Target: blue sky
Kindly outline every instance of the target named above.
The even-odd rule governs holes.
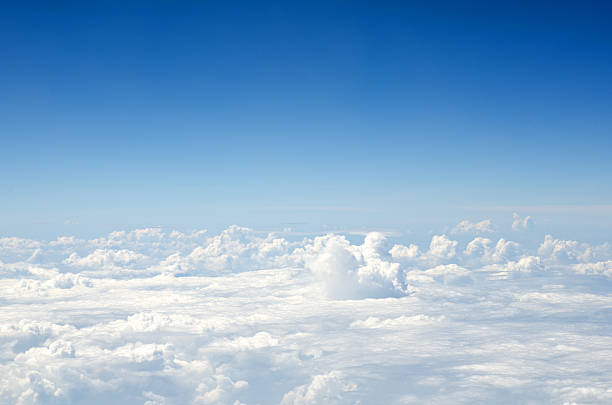
[[[326,2],[132,2],[62,2],[53,4],[3,5],[0,14],[0,188],[0,234],[43,236],[104,231],[156,224],[181,228],[222,227],[231,224],[281,229],[291,223],[308,229],[359,228],[427,229],[454,220],[491,217],[510,222],[514,210],[576,234],[605,236],[612,225],[612,167],[609,156],[612,149],[612,35],[610,6],[595,2],[494,6],[476,3]]]

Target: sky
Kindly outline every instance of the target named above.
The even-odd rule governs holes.
[[[70,234],[92,237],[113,230],[157,225],[187,230],[206,228],[222,230],[232,223],[267,230],[371,229],[426,233],[462,219],[512,221],[512,214],[529,215],[562,235],[604,240],[612,224],[612,167],[609,156],[612,149],[612,33],[609,4],[602,2],[530,2],[509,4],[422,2],[152,2],[71,2],[3,4],[0,14],[0,189],[0,234],[39,238]]]
[[[598,2],[369,2],[58,1],[0,4],[0,403],[23,405],[98,404],[184,405],[555,404],[587,405],[612,403],[612,135],[612,6]]]

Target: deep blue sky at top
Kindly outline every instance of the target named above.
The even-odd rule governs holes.
[[[590,206],[612,203],[612,165],[612,8],[603,2],[508,2],[504,5],[481,2],[234,2],[83,2],[18,2],[0,5],[0,234],[32,234],[45,227],[61,233],[70,224],[100,230],[157,224],[190,227],[238,223],[253,226],[303,221],[314,225],[371,226],[406,225],[423,218],[470,217],[458,207]]]

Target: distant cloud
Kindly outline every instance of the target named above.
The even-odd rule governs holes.
[[[458,242],[450,239],[445,235],[434,235],[431,240],[427,256],[436,259],[450,259],[454,257],[456,253],[456,249]]]
[[[400,265],[389,260],[391,256],[384,235],[377,233],[370,233],[365,239],[363,244],[359,246],[352,245],[342,236],[330,235],[323,237],[315,238],[314,243],[306,246],[306,266],[321,282],[326,292],[330,297],[340,298],[382,297],[405,294],[405,288]]]
[[[450,232],[451,234],[472,233],[489,233],[494,232],[492,225],[492,221],[489,219],[487,219],[476,223],[472,223],[468,220],[464,220],[457,224]]]
[[[612,279],[612,245],[561,239],[548,235],[536,245],[524,246],[505,237],[495,239],[476,235],[469,241],[441,234],[420,245],[392,243],[392,236],[377,232],[368,232],[362,240],[354,235],[326,234],[294,241],[232,225],[216,235],[203,231],[185,233],[154,228],[119,231],[91,240],[63,236],[52,241],[0,238],[0,403],[33,404],[92,403],[141,404],[281,405],[383,403],[472,403],[475,397],[494,403],[507,402],[521,392],[520,400],[553,403],[611,403],[612,395],[604,388],[612,385],[612,361],[602,355],[610,346],[610,339],[600,332],[612,300],[606,287]],[[486,220],[460,229],[489,229]],[[581,319],[581,328],[568,328],[567,319]]]
[[[531,217],[531,216],[522,217],[521,218],[519,214],[515,213],[514,212],[513,217],[512,229],[516,231],[527,230],[532,228],[534,223]]]
[[[357,386],[351,382],[346,381],[342,372],[337,371],[333,371],[329,373],[314,376],[310,384],[298,387],[285,395],[281,401],[281,405],[312,405],[327,404],[331,405],[347,403],[342,401],[344,393],[356,390]]]

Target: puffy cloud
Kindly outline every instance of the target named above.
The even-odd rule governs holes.
[[[445,235],[436,235],[432,237],[427,255],[428,257],[439,260],[448,260],[453,258],[456,254],[456,249],[458,242],[450,239]]]
[[[418,258],[421,254],[419,247],[417,245],[411,244],[407,246],[396,244],[389,252],[395,260],[414,260]]]
[[[512,229],[516,231],[527,230],[532,228],[534,223],[534,222],[530,216],[521,217],[519,214],[515,213],[514,212],[513,217]]]
[[[586,275],[600,275],[608,277],[612,277],[612,259],[607,261],[603,261],[591,263],[582,263],[576,264],[572,266],[576,273]]]
[[[458,223],[450,232],[451,234],[472,233],[490,233],[494,232],[491,219],[487,219],[479,222],[473,223],[467,220],[464,220]]]
[[[419,272],[422,275],[434,280],[442,282],[446,284],[450,283],[455,284],[468,283],[472,282],[471,272],[467,269],[456,264],[448,264],[444,265],[441,265]],[[410,280],[410,277],[416,272],[410,272],[407,279]]]
[[[517,243],[512,241],[508,241],[503,238],[499,239],[493,247],[493,242],[487,238],[477,237],[468,243],[464,251],[465,256],[469,258],[478,259],[482,264],[493,263],[507,262],[516,258],[520,255],[520,245]]]
[[[214,342],[212,345],[213,348],[218,348],[232,352],[254,350],[271,347],[278,346],[279,341],[268,333],[266,332],[260,332],[250,337],[239,337],[231,340],[225,339],[220,342]]]
[[[501,261],[509,260],[513,260],[521,254],[520,247],[518,243],[512,241],[508,241],[501,237],[498,241],[495,247],[494,260]]]
[[[63,263],[73,267],[94,268],[104,268],[134,264],[146,261],[147,257],[141,254],[125,249],[118,250],[106,249],[96,249],[95,251],[84,257],[79,257],[77,253],[72,253]]]
[[[308,257],[306,261],[306,266],[323,285],[325,290],[330,297],[337,298],[351,298],[374,297],[405,294],[407,290],[402,275],[401,264],[389,261],[391,256],[388,252],[385,235],[378,233],[369,233],[365,238],[364,243],[359,246],[351,245],[345,237],[334,235],[316,238],[313,244],[307,247]]]
[[[546,235],[544,240],[538,249],[538,254],[549,262],[554,262],[563,264],[572,262],[589,260],[590,250],[588,244],[581,244],[576,241],[555,239],[550,235]]]
[[[235,391],[243,389],[248,386],[248,382],[242,380],[234,382],[231,378],[223,375],[215,375],[210,383],[204,382],[198,385],[197,390],[199,394],[195,399],[194,404],[203,404],[207,405],[212,404],[226,404],[227,402]],[[240,401],[234,401],[233,404],[238,405]]]
[[[251,229],[235,226],[231,226],[218,235],[208,238],[200,244],[196,246],[187,254],[174,253],[162,261],[158,267],[161,272],[176,274],[219,274],[238,271],[253,270],[268,267],[286,266],[295,262],[290,253],[296,246],[283,239],[270,234],[263,238],[256,235]]]
[[[600,245],[593,246],[586,243],[581,243],[577,241],[557,239],[550,235],[546,235],[544,240],[540,245],[538,249],[538,254],[544,262],[550,265],[566,265],[574,263],[590,263],[600,261],[604,261],[612,259],[612,246],[608,243],[604,243]]]
[[[544,270],[541,258],[537,256],[524,256],[516,261],[509,261],[505,263],[489,265],[484,267],[487,271],[495,272],[493,278],[502,279],[528,274],[535,272],[540,272]]]
[[[54,240],[48,243],[50,247],[63,246],[75,246],[85,242],[73,236],[61,236]]]
[[[21,260],[25,260],[35,254],[35,253],[41,246],[41,242],[33,240],[15,237],[5,237],[0,239],[0,260],[7,262],[11,262]]]
[[[166,236],[165,232],[160,228],[144,228],[130,231],[116,231],[109,234],[108,239],[108,244],[111,245],[122,244],[126,242],[155,244],[161,242]]]
[[[427,245],[393,243],[392,237],[375,232],[366,234],[361,243],[335,233],[291,242],[275,234],[263,235],[249,229],[233,226],[213,236],[204,231],[185,233],[157,228],[115,232],[90,241],[65,236],[49,242],[4,237],[0,257],[0,403],[31,404],[100,403],[163,405],[182,404],[254,404],[458,403],[520,401],[560,403],[607,403],[612,363],[608,354],[612,340],[601,326],[609,324],[609,279],[612,274],[612,250],[609,244],[594,245],[547,236],[539,246],[523,246],[506,238],[475,237],[470,241],[455,241],[445,235],[435,235]],[[580,319],[580,328],[572,327],[573,320]]]
[[[511,271],[516,271],[524,273],[529,273],[533,271],[540,270],[542,269],[541,259],[536,256],[527,256],[520,258],[517,262],[512,261],[508,262],[506,268]]]
[[[22,278],[17,284],[20,289],[25,290],[33,291],[39,294],[45,292],[45,290],[49,290],[57,288],[60,289],[69,289],[75,287],[92,287],[92,281],[88,278],[79,274],[69,273],[64,273],[48,272],[46,280],[42,279],[32,279]]]
[[[488,238],[476,237],[475,239],[468,243],[465,250],[465,254],[469,256],[478,256],[480,257],[487,256],[491,250],[492,241]]]
[[[333,371],[328,373],[314,376],[310,384],[298,387],[285,395],[281,401],[281,405],[307,405],[330,404],[330,405],[343,403],[343,394],[352,391],[356,390],[356,385],[350,382],[345,381],[343,373],[338,371]]]

